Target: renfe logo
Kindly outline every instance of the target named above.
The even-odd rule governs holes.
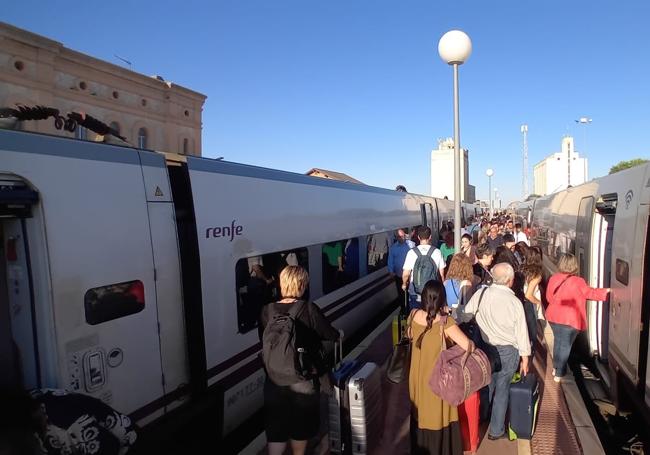
[[[243,231],[243,226],[239,225],[236,225],[236,220],[233,220],[230,226],[216,227],[211,227],[206,229],[206,238],[214,237],[212,238],[225,237],[223,238],[230,237],[229,241],[232,242],[235,236],[241,235]]]

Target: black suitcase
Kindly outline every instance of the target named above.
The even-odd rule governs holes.
[[[509,439],[531,439],[534,432],[536,418],[539,401],[539,390],[538,381],[536,375],[532,373],[522,377],[516,373],[510,386],[509,399]]]

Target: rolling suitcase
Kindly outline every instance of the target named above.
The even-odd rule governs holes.
[[[352,455],[363,455],[371,452],[381,440],[384,419],[382,405],[382,392],[381,387],[382,377],[379,366],[369,361],[349,377],[347,387],[349,402],[351,442],[350,446]]]
[[[330,452],[340,454],[349,453],[350,437],[350,425],[349,402],[347,387],[348,380],[354,371],[358,369],[359,364],[356,360],[343,362],[342,359],[342,340],[339,340],[334,347],[334,351],[335,367],[331,375],[332,383],[332,392],[328,400],[329,435],[330,447]]]
[[[531,439],[534,432],[537,410],[539,402],[539,390],[537,377],[532,373],[522,377],[516,372],[510,385],[509,400],[509,413],[510,417],[509,430],[509,439]]]

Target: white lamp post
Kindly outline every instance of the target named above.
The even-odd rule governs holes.
[[[460,252],[461,230],[461,194],[460,143],[459,120],[459,107],[458,66],[464,63],[470,57],[472,50],[472,44],[468,35],[459,30],[451,30],[443,35],[439,41],[438,46],[438,51],[440,56],[445,63],[453,66],[454,85],[454,213],[454,247],[456,252]]]
[[[486,174],[488,178],[489,184],[489,190],[488,195],[489,199],[490,219],[494,218],[493,217],[492,193],[491,184],[491,179],[494,174],[494,171],[490,168],[486,169]]]

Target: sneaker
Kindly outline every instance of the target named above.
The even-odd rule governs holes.
[[[501,439],[506,437],[506,433],[505,432],[499,436],[494,436],[488,433],[488,439],[492,441]]]
[[[552,370],[552,376],[555,377],[556,370],[554,367]]]
[[[561,377],[554,376],[553,379],[556,383],[560,383],[562,379]]]

